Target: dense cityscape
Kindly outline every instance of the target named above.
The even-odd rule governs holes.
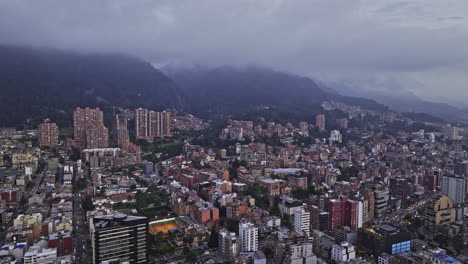
[[[104,121],[104,112],[98,108],[76,108],[73,113],[73,128],[60,127],[51,120],[46,120],[33,128],[1,128],[0,137],[2,159],[0,163],[2,244],[0,251],[0,263],[313,263],[466,263],[468,236],[468,160],[463,127],[430,122],[417,122],[396,112],[381,113],[333,101],[325,101],[321,103],[322,113],[300,122],[274,121],[255,115],[249,120],[204,120],[172,110],[158,112],[147,109],[113,109],[108,128]]]
[[[183,0],[39,0],[0,0],[0,264],[468,264],[468,0]]]

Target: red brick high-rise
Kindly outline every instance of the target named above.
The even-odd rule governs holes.
[[[342,211],[343,213],[342,205],[342,201],[337,199],[333,199],[328,201],[329,224],[329,229],[332,230],[338,227],[344,226],[343,225],[343,220]]]
[[[146,109],[139,108],[135,110],[135,133],[136,139],[142,139],[151,140],[157,137],[167,137],[171,136],[171,117],[170,112],[160,112],[150,111]]]
[[[42,146],[50,146],[50,147],[59,145],[58,144],[58,128],[56,124],[54,123],[40,123],[38,127],[38,133],[39,145]]]
[[[326,122],[325,115],[321,114],[320,114],[316,116],[316,125],[318,128],[320,132],[321,132],[325,131],[326,127]]]
[[[79,107],[74,110],[74,136],[75,142],[78,147],[91,149],[92,148],[104,148],[108,147],[108,129],[104,126],[103,117],[103,112],[98,108],[93,109],[88,107],[83,109]]]

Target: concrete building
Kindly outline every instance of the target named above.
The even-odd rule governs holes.
[[[313,250],[313,244],[311,243],[304,243],[300,244],[296,244],[290,245],[286,252],[285,258],[284,260],[284,264],[316,264],[317,262],[317,257],[314,255]]]
[[[356,258],[356,254],[354,246],[350,244],[347,242],[343,242],[339,245],[337,244],[333,245],[331,255],[331,259],[339,263],[342,262],[347,262],[351,260]]]
[[[466,194],[465,184],[465,180],[463,177],[449,176],[443,176],[442,178],[441,189],[441,193],[444,195],[449,197],[456,205],[464,203]]]
[[[450,140],[460,140],[463,138],[459,135],[460,133],[461,128],[454,126],[448,126],[446,127],[445,136]]]
[[[427,226],[433,230],[436,230],[439,225],[447,224],[455,222],[456,218],[456,211],[450,198],[446,196],[440,195],[428,202],[426,206],[425,218],[425,222]]]
[[[329,140],[331,143],[334,142],[342,142],[342,133],[341,135],[340,131],[336,130],[332,130],[330,134],[330,136]]]
[[[245,221],[241,221],[239,224],[239,229],[240,251],[243,252],[252,252],[252,253],[258,250],[258,227],[256,227],[253,223]]]
[[[389,198],[389,191],[385,190],[381,191],[376,191],[374,192],[375,198],[374,203],[375,215],[376,217],[380,217],[385,214],[387,213],[388,207],[387,209]]]
[[[219,256],[225,258],[223,259],[229,260],[234,257],[238,255],[239,251],[239,244],[238,239],[235,233],[233,233],[225,231],[226,232],[221,232],[219,233],[218,246],[218,254]]]

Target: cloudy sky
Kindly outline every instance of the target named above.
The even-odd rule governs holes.
[[[411,0],[407,1],[375,0],[141,0],[85,0],[75,1],[53,0],[0,0],[0,42],[25,44],[94,51],[118,51],[134,54],[160,65],[166,63],[190,63],[203,65],[254,64],[306,75],[324,80],[351,80],[355,83],[365,83],[375,89],[392,89],[399,87],[409,90],[421,97],[434,100],[468,103],[468,0]]]

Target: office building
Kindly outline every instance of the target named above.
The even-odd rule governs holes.
[[[346,262],[356,258],[356,253],[353,245],[352,245],[347,242],[342,242],[340,245],[336,244],[333,245],[331,253],[331,259],[337,262],[337,263]]]
[[[54,123],[42,123],[38,125],[38,135],[39,145],[42,146],[46,146],[50,147],[57,146],[58,144],[58,133],[59,135],[58,126]]]
[[[294,212],[294,230],[299,234],[303,234],[309,236],[310,232],[310,223],[311,219],[310,212],[307,212],[305,209],[301,209]]]
[[[240,251],[243,252],[252,252],[252,253],[258,250],[258,227],[257,227],[252,223],[245,221],[241,221],[239,224],[239,229]]]
[[[140,108],[135,110],[135,135],[136,139],[152,140],[156,137],[171,137],[171,116],[170,112],[158,112],[152,111],[145,109]]]
[[[465,187],[465,180],[463,177],[449,176],[443,176],[442,178],[441,189],[441,193],[444,195],[449,197],[456,205],[464,203],[465,199],[466,192]]]
[[[314,255],[313,250],[313,244],[311,243],[304,243],[300,244],[293,244],[288,247],[285,253],[285,258],[283,263],[286,264],[316,264],[317,262],[317,257]]]
[[[318,131],[322,132],[326,130],[326,122],[325,115],[321,114],[320,114],[316,116],[316,127],[320,130]]]
[[[239,246],[238,239],[235,233],[227,232],[229,231],[219,232],[218,247],[218,255],[226,260],[229,260],[234,257],[238,255],[239,251]]]
[[[456,211],[450,198],[446,196],[439,195],[435,198],[429,201],[426,206],[425,219],[426,226],[435,231],[439,225],[447,224],[455,222],[456,218]]]
[[[385,190],[381,190],[383,191],[375,191],[374,194],[374,203],[375,215],[376,217],[380,217],[387,213],[389,197],[389,191]]]
[[[319,223],[319,230],[321,231],[325,231],[330,230],[329,225],[329,213],[327,212],[320,212],[318,217]]]
[[[98,264],[106,260],[118,259],[120,261],[127,261],[131,264],[144,263],[148,263],[148,253],[147,242],[149,228],[148,219],[144,217],[128,216],[121,213],[116,215],[101,216],[94,218],[91,226],[92,242],[93,263]]]
[[[395,227],[387,225],[382,226],[365,228],[359,229],[358,234],[358,242],[359,252],[366,252],[369,256],[373,256],[377,257],[383,253],[394,255],[400,253],[410,251],[411,241],[411,233],[404,231],[402,231]]]
[[[397,198],[400,199],[402,204],[406,204],[407,202],[409,190],[408,180],[401,178],[391,178],[390,181],[389,191],[392,196]]]
[[[78,147],[83,149],[86,148],[90,149],[99,148],[104,148],[108,147],[108,137],[109,139],[108,129],[104,126],[103,117],[103,112],[98,108],[93,109],[89,108],[81,108],[77,107],[74,112],[74,137],[75,143]]]

